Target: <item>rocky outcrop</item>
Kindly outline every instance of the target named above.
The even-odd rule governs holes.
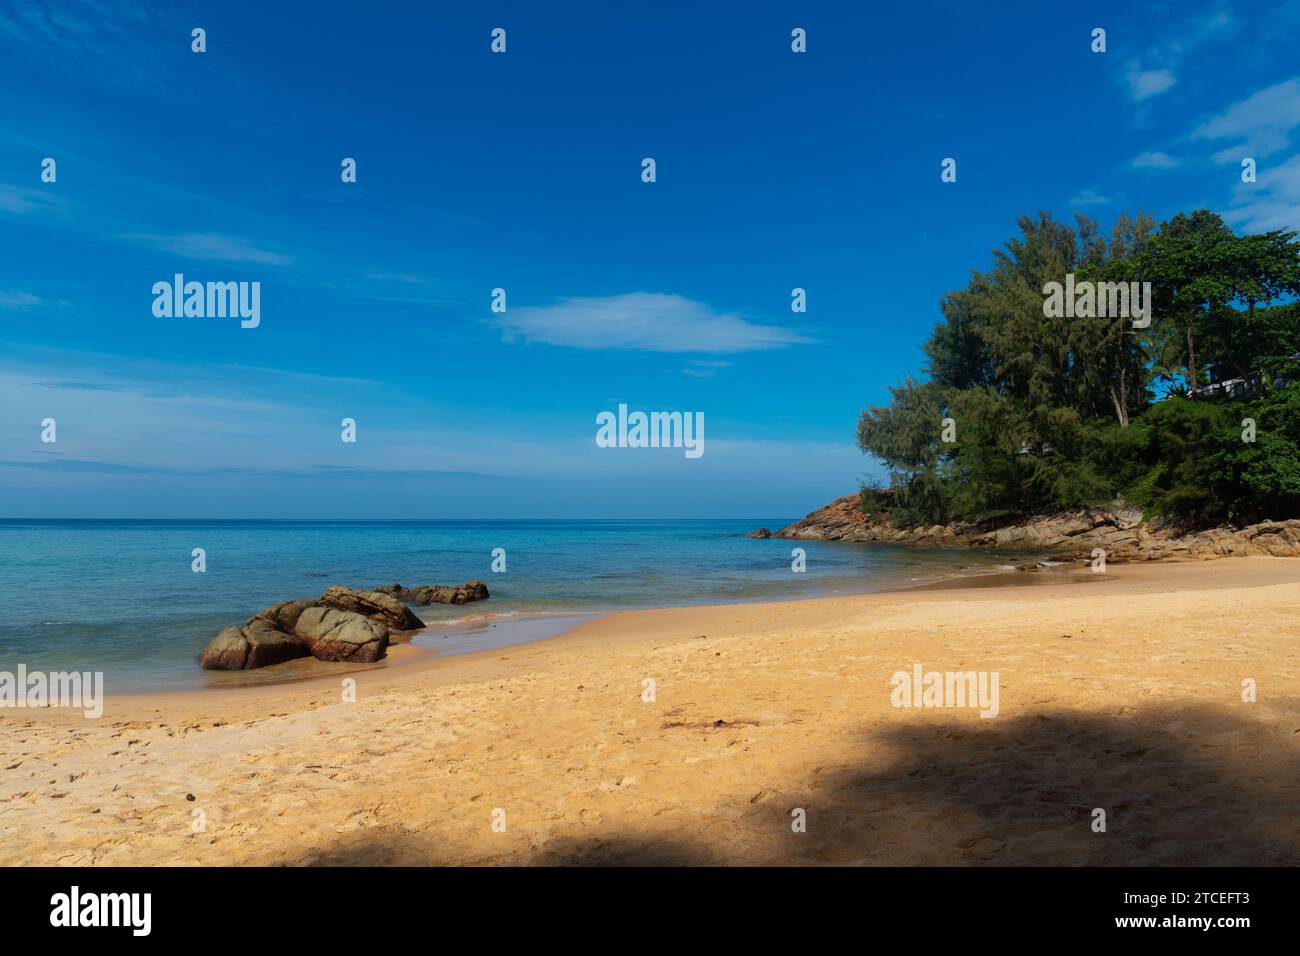
[[[279,630],[268,620],[256,616],[241,626],[224,628],[208,645],[200,656],[200,664],[204,669],[237,670],[257,668],[307,656],[312,653],[310,642],[296,635]]]
[[[886,525],[871,522],[861,508],[861,495],[843,496],[814,511],[804,518],[776,532],[774,536],[780,538],[799,538],[823,540],[875,541],[879,539],[878,534],[888,530]]]
[[[1139,528],[1139,544],[1132,555],[1137,559],[1155,560],[1172,557],[1186,557],[1204,559],[1217,557],[1263,555],[1278,557],[1300,557],[1300,520],[1293,519],[1279,522],[1270,521],[1258,523],[1240,529],[1218,528],[1177,537],[1153,537],[1145,541]]]
[[[389,628],[383,617],[392,613],[390,608],[381,609],[371,616],[349,610],[341,610],[324,601],[325,594],[321,599],[306,599],[280,602],[256,613],[244,625],[222,629],[200,655],[200,666],[205,669],[242,670],[267,666],[310,655],[328,661],[372,662],[384,658],[389,642]]]
[[[378,590],[351,589],[340,585],[328,587],[317,603],[321,605],[355,613],[367,618],[381,621],[388,629],[400,631],[419,629],[425,624],[398,598]]]
[[[329,607],[315,606],[303,610],[296,623],[294,634],[310,642],[312,655],[318,659],[328,661],[372,662],[384,658],[389,642],[389,628],[379,619],[368,619],[361,614]]]
[[[255,614],[252,620],[262,619],[270,622],[278,629],[288,633],[292,633],[299,617],[304,610],[316,605],[316,601],[309,599],[301,599],[280,602]]]
[[[885,517],[870,517],[861,510],[861,497],[855,493],[838,499],[773,534],[776,538],[964,546],[1059,552],[1061,557],[1089,557],[1094,548],[1104,548],[1108,561],[1157,560],[1172,558],[1207,558],[1235,555],[1300,556],[1300,519],[1264,522],[1240,528],[1225,527],[1189,533],[1164,525],[1159,521],[1146,521],[1139,510],[1121,505],[1108,509],[1082,509],[1037,516],[993,527],[970,524],[938,525],[906,529],[894,527]]]
[[[204,669],[239,670],[266,666],[310,655],[325,661],[371,662],[385,658],[391,633],[421,629],[425,624],[402,601],[418,604],[461,604],[488,598],[487,586],[473,579],[460,587],[426,585],[409,590],[396,584],[365,590],[336,585],[328,588],[319,598],[283,601],[257,612],[244,625],[222,629],[200,655],[200,664]]]
[[[486,585],[479,580],[470,580],[460,587],[425,585],[407,589],[398,584],[379,586],[374,590],[423,607],[434,604],[450,604],[457,605],[487,599],[489,595]]]

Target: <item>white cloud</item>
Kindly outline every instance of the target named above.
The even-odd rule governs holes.
[[[774,349],[813,341],[799,333],[784,327],[754,324],[736,313],[718,313],[707,305],[678,295],[637,292],[600,298],[570,297],[550,306],[512,308],[498,319],[507,341],[515,339],[585,349],[618,349],[663,352],[709,352],[726,353]]]
[[[0,292],[0,308],[22,308],[42,304],[42,299],[30,293],[22,292]]]
[[[420,285],[427,284],[427,280],[418,275],[410,273],[397,273],[382,271],[372,271],[365,274],[366,278],[381,282],[394,282],[404,284],[415,284]]]
[[[1235,145],[1219,151],[1212,154],[1211,159],[1215,164],[1239,164],[1241,160],[1247,157],[1248,151],[1247,147],[1240,145]]]
[[[1142,152],[1129,161],[1129,165],[1135,169],[1153,170],[1158,169],[1169,169],[1174,168],[1181,164],[1179,160],[1160,150]]]
[[[293,258],[260,248],[241,238],[218,233],[181,233],[175,234],[133,233],[119,237],[124,239],[152,246],[170,254],[192,259],[232,262],[247,262],[270,265],[286,265],[294,262]]]
[[[1264,156],[1285,148],[1291,132],[1300,126],[1300,76],[1260,90],[1200,124],[1192,133],[1193,139],[1234,139],[1240,144],[1220,151],[1215,157],[1216,161],[1225,162],[1247,155]]]
[[[63,200],[45,191],[20,187],[0,182],[0,211],[19,214],[37,211],[44,211],[64,204]]]
[[[1210,13],[1194,15],[1163,31],[1166,40],[1146,51],[1140,58],[1128,61],[1121,80],[1133,102],[1139,103],[1166,92],[1178,83],[1176,73],[1186,59],[1203,46],[1217,43],[1220,47],[1237,33],[1241,24],[1232,14],[1229,3],[1224,0]]]
[[[1067,205],[1072,206],[1079,206],[1102,205],[1108,204],[1112,201],[1111,197],[1102,194],[1091,188],[1087,188],[1078,193],[1068,201]]]
[[[1173,73],[1167,69],[1142,70],[1132,65],[1125,74],[1125,78],[1131,98],[1138,102],[1163,93],[1173,87],[1177,81]]]
[[[1277,166],[1260,166],[1258,173],[1258,181],[1253,184],[1241,183],[1237,186],[1231,207],[1223,213],[1224,219],[1236,228],[1249,233],[1280,229],[1300,230],[1300,154]]]

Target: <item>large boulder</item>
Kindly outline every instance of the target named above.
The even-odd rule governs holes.
[[[361,614],[329,607],[312,606],[303,610],[296,621],[295,635],[309,642],[312,656],[325,661],[373,662],[385,657],[389,641],[387,625],[376,619],[369,619]]]
[[[388,630],[402,631],[420,629],[426,626],[399,598],[379,590],[368,591],[335,585],[325,591],[317,603],[324,606],[355,613],[384,624]]]
[[[262,619],[271,622],[277,629],[287,632],[292,632],[302,611],[317,604],[317,600],[309,599],[300,599],[280,602],[256,613],[253,619]]]
[[[309,655],[313,651],[310,642],[295,634],[286,633],[278,629],[268,620],[256,616],[242,626],[225,628],[211,641],[200,656],[200,664],[204,669],[235,670],[258,668]]]
[[[471,580],[459,587],[432,585],[425,585],[412,588],[405,588],[398,584],[380,586],[374,590],[411,603],[423,606],[434,604],[452,604],[457,605],[487,599],[489,595],[486,585],[479,580]]]

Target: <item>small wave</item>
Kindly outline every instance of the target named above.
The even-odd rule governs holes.
[[[519,611],[490,612],[466,615],[458,617],[443,618],[430,622],[425,622],[425,626],[430,628],[451,625],[478,622],[506,618],[519,617]]]

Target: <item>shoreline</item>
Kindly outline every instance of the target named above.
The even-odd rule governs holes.
[[[747,601],[591,610],[481,612],[428,624],[422,629],[404,632],[401,639],[391,641],[386,658],[373,663],[324,662],[306,658],[244,671],[202,671],[206,684],[150,688],[133,686],[121,691],[106,690],[105,698],[114,700],[211,692],[228,693],[239,689],[270,688],[309,683],[336,682],[342,678],[430,664],[437,660],[541,642],[565,636],[586,621],[627,613],[699,608],[736,607],[808,602],[844,597],[906,593],[921,590],[958,590],[994,587],[1040,586],[1066,582],[1066,577],[1079,577],[1079,583],[1100,582],[1105,575],[1092,575],[1063,563],[1059,567],[1009,570],[973,569],[922,583],[874,590],[826,591],[799,596],[757,597]],[[431,631],[449,630],[462,639],[474,631],[504,625],[511,631],[523,631],[530,636],[501,640],[489,648],[452,646],[444,650],[438,649]],[[542,622],[570,622],[554,633],[536,634]]]
[[[356,674],[356,700],[345,700],[336,681],[111,698],[98,721],[60,710],[0,712],[0,864],[190,865],[674,863],[937,865],[1164,865],[1300,863],[1300,706],[1300,661],[1293,652],[1300,601],[1300,561],[1255,558],[1119,565],[1097,591],[1064,579],[1043,585],[908,590],[770,603],[613,612],[541,641],[441,657],[407,667]],[[993,720],[972,711],[891,706],[891,674],[913,668],[1001,673],[1001,703]],[[1100,806],[1110,815],[1107,835],[1091,831],[1089,813]],[[791,833],[791,809],[807,810],[807,832]],[[1258,680],[1258,701],[1242,701],[1242,678]],[[505,833],[491,829],[498,808],[509,816]],[[196,809],[204,813],[205,830],[191,829]]]
[[[1121,592],[1164,587],[1179,579],[1166,573],[1169,568],[1225,564],[1243,559],[1214,559],[1111,565],[1104,575],[1067,567],[1038,570],[972,572],[905,588],[721,604],[685,605],[600,611],[582,615],[558,612],[551,616],[561,618],[588,617],[556,634],[485,648],[474,648],[442,653],[411,645],[411,638],[390,645],[407,659],[394,666],[305,661],[319,666],[323,672],[297,678],[234,682],[225,685],[105,693],[105,700],[121,706],[143,706],[166,701],[177,703],[199,702],[211,696],[249,698],[274,695],[278,691],[311,691],[328,686],[332,691],[343,678],[355,678],[359,687],[384,687],[453,668],[457,662],[476,663],[494,659],[509,660],[504,651],[542,649],[585,639],[591,631],[617,630],[624,622],[659,617],[666,619],[686,616],[693,612],[727,614],[768,607],[779,613],[791,613],[803,606],[817,608],[875,599],[958,600],[988,592],[1006,592],[1029,588],[1034,597],[1050,598],[1052,588],[1074,589],[1078,584],[1121,585]],[[1233,579],[1249,575],[1226,575],[1211,581],[1196,580],[1197,589],[1265,587],[1293,579],[1300,581],[1300,562],[1284,558],[1250,558],[1245,561],[1278,562],[1278,571],[1264,575],[1267,583],[1244,583]],[[302,662],[294,661],[272,667],[291,667]],[[45,713],[59,713],[57,708],[46,708]]]

